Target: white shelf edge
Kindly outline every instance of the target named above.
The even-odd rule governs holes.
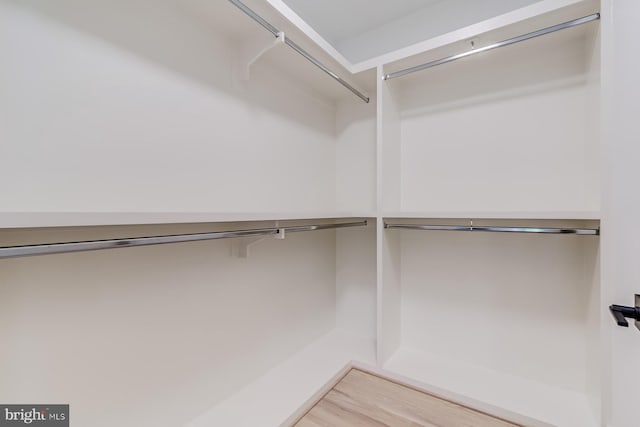
[[[347,332],[336,329],[312,343],[241,390],[221,402],[183,427],[238,426],[272,426],[289,425],[301,415],[301,411],[315,401],[347,371],[355,360],[364,361],[371,364],[375,364],[375,345],[373,340],[353,336]]]
[[[353,64],[349,68],[352,73],[358,73],[381,65],[384,66],[390,64],[458,42],[466,40],[501,28],[520,23],[544,14],[551,13],[563,8],[578,4],[585,0],[545,0],[515,10],[457,30],[416,43],[376,57]]]
[[[234,213],[202,212],[0,212],[0,229],[60,227],[89,226],[131,225],[170,224],[202,223],[256,221],[293,220],[352,218],[375,218],[376,214],[372,212],[348,212],[327,211],[323,212],[268,212],[260,213],[256,212]]]
[[[534,427],[554,426],[559,427],[597,427],[599,417],[590,406],[591,399],[585,394],[526,379],[461,362],[456,362],[402,345],[383,366],[381,372],[422,390],[493,415]]]
[[[389,52],[360,62],[352,63],[295,12],[281,0],[267,0],[268,3],[315,43],[319,47],[352,74],[355,74],[398,61],[463,40],[504,27],[522,22],[540,15],[546,14],[581,2],[584,0],[545,0],[466,27]]]
[[[530,211],[526,212],[520,211],[413,211],[389,211],[382,214],[382,218],[413,218],[436,219],[529,219],[533,220],[538,219],[575,220],[600,220],[601,214],[599,211]]]

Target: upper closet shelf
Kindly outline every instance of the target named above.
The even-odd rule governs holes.
[[[367,15],[356,9],[356,3],[341,4],[341,17],[337,15],[322,2],[306,2],[302,0],[267,0],[273,7],[350,72],[355,73],[403,60],[420,54],[443,50],[446,56],[460,51],[461,43],[468,47],[470,41],[478,39],[485,45],[598,12],[598,2],[590,0],[494,0],[475,5],[462,0],[393,3],[393,9],[382,4],[373,6]],[[459,13],[461,8],[465,10],[464,14]]]
[[[599,220],[601,215],[599,211],[499,211],[415,211],[411,212],[403,211],[390,211],[382,213],[384,218],[428,219],[525,219],[540,219],[544,220],[548,219],[567,220]]]
[[[0,213],[0,229],[60,227],[85,226],[132,225],[205,223],[224,222],[298,220],[356,218],[372,218],[377,215],[373,212],[346,212],[327,211],[323,212],[271,212],[261,213],[255,212],[233,213],[201,212],[10,212]]]

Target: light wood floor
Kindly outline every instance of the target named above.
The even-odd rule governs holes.
[[[294,427],[344,427],[361,426],[384,427],[512,427],[517,425],[492,417],[488,415],[398,384],[358,370],[353,369],[332,389],[297,423]]]

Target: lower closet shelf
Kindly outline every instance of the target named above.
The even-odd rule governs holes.
[[[542,383],[462,362],[458,362],[405,346],[399,348],[383,367],[385,372],[407,379],[415,386],[477,409],[530,426],[589,427],[597,427],[599,423],[594,404],[586,394],[558,388]]]
[[[289,425],[294,422],[333,385],[338,378],[344,374],[353,361],[375,364],[375,344],[373,340],[354,336],[342,330],[336,329],[317,340],[236,393],[215,406],[184,427],[237,426],[272,426]]]

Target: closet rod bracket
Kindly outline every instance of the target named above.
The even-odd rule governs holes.
[[[250,253],[250,247],[260,242],[269,239],[285,240],[286,230],[285,228],[278,228],[276,233],[272,235],[243,237],[237,239],[231,240],[231,248],[232,256],[245,259],[249,257]]]
[[[286,37],[284,32],[280,31],[275,36],[275,38],[270,37],[266,40],[265,37],[261,37],[245,40],[242,44],[240,51],[237,68],[240,80],[245,82],[249,80],[251,68],[261,57],[274,48],[285,45]]]
[[[366,103],[370,103],[370,98],[366,95],[358,90],[325,65],[296,43],[289,38],[282,37],[282,43],[288,46],[328,75],[359,98]],[[280,31],[251,9],[240,0],[229,0],[231,3],[278,39]]]

